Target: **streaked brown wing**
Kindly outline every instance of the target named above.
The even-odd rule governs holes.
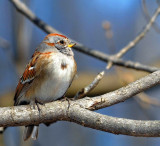
[[[48,64],[48,59],[51,53],[52,55],[52,52],[45,52],[43,53],[39,52],[35,52],[33,55],[31,60],[28,65],[27,65],[25,70],[21,78],[20,79],[16,89],[16,91],[14,99],[15,102],[14,105],[18,105],[19,103],[19,99],[22,97],[32,84],[32,82],[34,79],[34,78],[38,76],[43,68]],[[47,61],[44,61],[45,60]]]
[[[25,92],[28,88],[31,83],[35,77],[36,75],[35,65],[37,61],[37,58],[38,60],[40,54],[39,52],[35,52],[32,57],[32,58],[29,63],[26,67],[26,68],[21,78],[20,79],[18,84],[16,90],[14,98],[15,104],[16,105],[18,104],[18,100],[17,102],[19,96],[21,96],[19,95],[23,93],[21,92]]]

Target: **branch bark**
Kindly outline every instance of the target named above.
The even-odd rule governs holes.
[[[88,110],[95,110],[103,108],[126,100],[140,92],[147,89],[160,83],[160,70],[159,70],[126,86],[119,89],[115,91],[99,96],[91,98],[87,97],[86,98],[73,101],[57,101],[43,105],[39,105],[41,110],[40,109],[40,113],[37,109],[33,109],[29,106],[24,106],[8,107],[0,108],[0,127],[13,126],[20,126],[44,123],[60,121],[69,121],[74,122],[81,125],[99,130],[110,132],[116,134],[121,134],[133,136],[160,137],[160,121],[146,121],[132,120],[120,118],[117,118],[99,114]]]
[[[69,106],[67,101],[62,102],[60,101],[54,101],[56,102],[49,103],[44,106],[40,106],[41,110],[40,114],[37,109],[35,110],[31,109],[30,106],[24,106],[10,107],[0,108],[0,113],[1,117],[0,122],[0,126],[21,126],[33,124],[36,124],[60,121],[67,121],[74,122],[83,126],[88,127],[95,129],[112,133],[116,134],[120,134],[132,136],[151,137],[159,137],[160,135],[160,121],[147,121],[133,120],[113,117],[104,115],[94,112],[85,109],[76,104],[75,103]]]
[[[75,41],[73,41],[77,43],[77,45],[73,48],[76,50],[83,53],[98,59],[103,61],[106,62],[110,61],[111,62],[116,65],[134,69],[149,72],[153,72],[159,69],[155,67],[152,67],[138,63],[130,61],[124,61],[121,59],[117,59],[114,57],[108,55],[99,51],[91,49]],[[58,31],[44,22],[35,15],[22,1],[18,0],[10,0],[10,2],[14,5],[17,10],[25,16],[32,22],[45,32],[48,33],[62,33]]]
[[[79,91],[77,92],[74,98],[75,99],[80,99],[86,96],[87,96],[87,94],[93,90],[98,84],[102,79],[104,75],[105,72],[103,71],[101,71],[95,78],[92,82],[93,83],[91,83],[87,86],[83,88]]]
[[[91,98],[87,97],[83,99],[77,100],[81,107],[86,109],[93,110],[101,109],[102,108],[111,106],[118,103],[123,102],[128,99],[137,94],[160,83],[160,70],[151,74],[136,81],[131,83],[125,87],[123,87],[119,89],[112,92],[107,93],[100,96],[98,96]]]

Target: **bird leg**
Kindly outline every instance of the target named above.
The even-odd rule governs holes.
[[[68,103],[68,111],[70,106],[70,101],[73,100],[69,98],[64,95],[61,99],[61,102],[67,101]]]
[[[30,103],[31,107],[35,110],[35,107],[36,105],[39,112],[39,114],[41,110],[39,104],[44,105],[36,100],[32,100]]]

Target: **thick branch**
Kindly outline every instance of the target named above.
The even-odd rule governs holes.
[[[70,108],[69,117],[70,117],[70,121],[72,121],[78,124],[95,129],[99,130],[104,131],[115,134],[120,134],[132,136],[145,137],[159,137],[160,135],[160,121],[149,121],[133,120],[121,118],[117,118],[109,116],[104,115],[94,112],[80,108],[76,107],[72,107],[74,108]]]
[[[8,107],[0,108],[0,127],[15,126],[30,125],[34,124],[35,125],[42,123],[54,122],[61,119],[65,119],[68,106],[68,103],[66,102],[56,101],[51,103],[41,106],[43,105],[39,105],[40,109],[41,109],[40,112],[36,109],[34,109],[29,106],[22,106]]]
[[[59,120],[69,121],[74,122],[83,126],[88,127],[95,129],[112,133],[117,134],[121,134],[133,136],[154,137],[159,137],[160,135],[160,121],[142,121],[125,119],[121,118],[117,118],[109,116],[99,114],[82,108],[77,104],[75,104],[72,100],[70,107],[67,101],[62,102],[60,101],[54,101],[56,102],[49,103],[44,106],[40,106],[41,108],[41,112],[39,113],[37,109],[35,110],[31,110],[30,106],[24,106],[10,107],[0,108],[0,116],[1,114],[0,122],[0,126],[15,126],[45,123],[48,122],[55,122]]]
[[[109,106],[124,101],[128,99],[132,96],[159,83],[160,83],[160,70],[153,73],[132,83],[127,86],[106,94],[92,98],[86,98],[78,100],[72,101],[57,101],[43,105],[39,105],[41,110],[39,114],[37,109],[35,110],[30,108],[30,106],[26,106],[8,107],[0,108],[0,127],[11,126],[16,126],[37,124],[49,122],[54,122],[62,120],[74,122],[79,124],[83,126],[90,127],[96,129],[113,133],[118,134],[122,134],[134,136],[142,136],[153,137],[160,136],[160,121],[142,121],[125,119],[119,118],[115,118],[103,115],[90,111],[88,110],[94,110]]]
[[[86,54],[101,60],[107,62],[109,61],[116,65],[123,66],[128,68],[132,68],[138,70],[146,71],[148,72],[152,72],[158,70],[158,68],[148,66],[138,63],[137,63],[130,61],[124,61],[120,59],[117,59],[101,52],[91,49],[88,48],[81,44],[77,42],[76,41],[77,45],[73,48],[78,51]],[[56,30],[52,27],[47,24],[37,17],[24,3],[18,0],[10,0],[11,4],[12,2],[13,4],[18,11],[24,15],[32,22],[35,24],[41,29],[47,33],[60,33],[60,32]]]
[[[119,89],[112,92],[107,93],[103,95],[94,97],[95,98],[89,98],[87,97],[83,99],[78,100],[78,104],[79,103],[81,107],[92,110],[100,109],[106,107],[122,102],[143,91],[156,85],[160,83],[160,70],[151,74],[136,81],[131,83],[125,87],[123,87]]]

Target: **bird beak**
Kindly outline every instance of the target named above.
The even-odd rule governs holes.
[[[68,45],[69,49],[70,48],[76,45],[76,43],[72,42],[69,44]]]

